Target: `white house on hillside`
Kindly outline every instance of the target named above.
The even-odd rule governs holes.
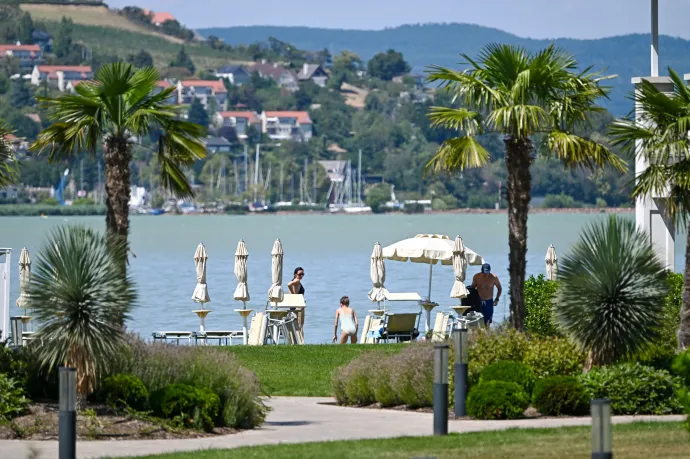
[[[219,111],[227,110],[227,101],[228,97],[227,90],[222,80],[183,80],[178,82],[178,102],[185,105],[191,104],[194,98],[198,98],[201,102],[204,108],[208,109],[208,102],[210,98],[215,97]]]
[[[287,140],[304,141],[312,138],[312,122],[307,111],[266,111],[261,114],[262,127],[262,131],[274,140]]]
[[[93,78],[93,72],[91,66],[65,66],[35,65],[31,77],[31,83],[37,86],[46,81],[49,86],[57,87],[59,91],[63,92],[70,89],[70,87],[74,87],[77,82],[88,80]]]

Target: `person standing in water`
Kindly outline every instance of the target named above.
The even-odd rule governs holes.
[[[341,328],[341,333],[340,344],[346,344],[348,337],[350,337],[351,344],[355,344],[357,341],[358,321],[354,310],[350,306],[350,301],[348,296],[343,296],[340,301],[340,306],[337,310],[335,316],[333,342],[337,341],[337,335],[338,323],[340,320]]]
[[[293,280],[288,283],[288,288],[291,294],[300,294],[304,295],[305,290],[302,284],[302,280],[304,276],[304,270],[301,266],[294,269]]]
[[[497,276],[491,272],[490,264],[486,263],[482,265],[481,272],[477,274],[473,277],[472,286],[478,292],[481,304],[481,312],[484,317],[484,324],[489,326],[492,322],[494,307],[498,304],[502,291],[502,286]],[[494,286],[497,290],[495,300],[493,296]]]

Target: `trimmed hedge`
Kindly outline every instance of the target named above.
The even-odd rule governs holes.
[[[498,361],[486,367],[482,372],[480,378],[480,384],[490,381],[498,381],[513,382],[518,384],[526,394],[531,394],[535,381],[534,373],[530,367],[519,362],[511,361]]]
[[[590,401],[583,386],[576,377],[568,376],[553,376],[540,380],[535,385],[532,396],[532,404],[542,415],[551,416],[558,416],[569,415],[578,416],[585,415],[589,412]]]
[[[518,384],[514,382],[498,381],[483,382],[471,389],[467,399],[467,409],[468,415],[474,418],[484,420],[507,419],[516,419],[522,417],[529,404],[529,398]]]
[[[207,430],[212,430],[218,417],[220,408],[220,398],[209,389],[195,387],[183,384],[172,384],[154,392],[151,396],[150,402],[155,414],[172,420],[184,427],[190,427],[203,428]]]
[[[118,411],[128,409],[133,409],[138,411],[142,411],[146,409],[148,404],[149,393],[142,381],[135,376],[122,374],[118,374],[107,377],[103,380],[101,391],[102,397],[106,404],[110,407]]]

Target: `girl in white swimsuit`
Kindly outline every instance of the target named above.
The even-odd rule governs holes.
[[[341,330],[341,335],[340,344],[345,344],[349,336],[352,344],[357,342],[358,321],[354,310],[349,307],[350,301],[347,296],[343,296],[340,301],[340,307],[337,309],[335,317],[333,342],[337,341],[337,335],[338,323],[340,320]]]

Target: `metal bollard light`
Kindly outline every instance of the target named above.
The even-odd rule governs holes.
[[[434,376],[433,399],[434,423],[434,435],[447,435],[448,431],[448,384],[449,346],[446,344],[434,345]]]
[[[61,367],[59,370],[59,459],[76,459],[76,419],[77,415],[76,410],[76,370],[72,368]]]
[[[467,381],[468,377],[468,330],[464,327],[460,329],[454,329],[452,333],[454,348],[454,414],[456,418],[466,416]]]
[[[613,459],[612,446],[612,438],[611,409],[610,400],[606,399],[596,399],[591,401],[592,431],[592,459]]]

